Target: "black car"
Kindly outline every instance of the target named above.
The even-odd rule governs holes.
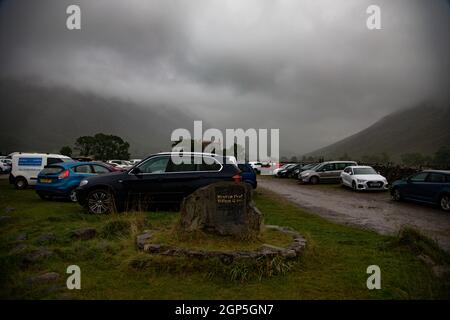
[[[294,176],[295,175],[295,171],[300,169],[301,168],[301,164],[295,164],[285,169],[281,170],[277,173],[278,176],[283,178],[284,177],[290,178]],[[298,171],[297,174],[298,176]]]
[[[184,197],[201,187],[220,181],[230,181],[241,182],[240,170],[231,158],[217,155],[201,153],[182,153],[184,159],[188,158],[190,162],[180,163],[174,160],[174,156],[181,154],[167,153],[159,153],[148,157],[127,171],[92,177],[82,180],[77,190],[77,198],[79,203],[88,209],[90,213],[108,213],[112,211],[121,211],[129,209],[142,208],[146,209],[154,204],[180,203]]]

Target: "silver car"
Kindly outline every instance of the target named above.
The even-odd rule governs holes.
[[[336,183],[340,182],[341,177],[341,173],[346,167],[351,166],[355,166],[358,164],[353,161],[327,161],[329,162],[324,162],[309,170],[306,170],[300,173],[300,180],[306,183],[316,184],[319,183]]]

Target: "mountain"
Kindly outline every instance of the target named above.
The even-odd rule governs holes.
[[[170,136],[173,129],[180,128],[188,128],[193,126],[194,117],[163,105],[142,106],[129,101],[106,98],[89,93],[81,92],[65,88],[45,87],[19,81],[2,79],[0,83],[0,101],[1,105],[0,132],[0,153],[18,151],[41,152],[59,152],[60,148],[65,145],[73,146],[76,139],[80,136],[101,133],[118,135],[130,143],[130,152],[133,157],[141,157],[155,152],[171,150]]]
[[[369,127],[355,134],[335,143],[307,154],[305,156],[322,157],[326,159],[336,159],[346,155],[350,158],[355,159],[360,159],[364,156],[370,156],[379,155],[385,153],[394,161],[399,161],[401,154],[410,153],[420,153],[424,155],[431,155],[441,146],[450,146],[450,106],[442,106],[430,103],[424,103],[414,107],[398,111],[386,116]]]

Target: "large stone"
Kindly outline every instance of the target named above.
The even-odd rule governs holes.
[[[56,241],[56,237],[54,233],[47,233],[49,234],[44,234],[39,237],[36,241],[37,244],[43,245],[52,243]]]
[[[144,247],[148,239],[149,239],[152,237],[152,233],[150,231],[146,230],[143,234],[138,235],[136,238],[136,242],[138,249],[144,249]]]
[[[31,285],[46,283],[50,282],[55,281],[59,278],[59,274],[55,272],[47,272],[49,273],[42,274],[38,276],[32,277],[28,279],[28,283]]]
[[[23,257],[23,263],[27,265],[30,264],[43,260],[52,256],[53,254],[54,253],[48,250],[49,249],[43,248],[41,247],[29,253]]]
[[[197,230],[210,232],[221,235],[231,235],[243,239],[252,237],[259,234],[263,223],[263,216],[259,210],[255,207],[252,201],[252,191],[250,186],[244,183],[224,182],[218,182],[199,189],[184,199],[181,206],[181,211],[180,226],[182,230],[189,232]]]

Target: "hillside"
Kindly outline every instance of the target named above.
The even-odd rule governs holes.
[[[193,122],[193,118],[176,110],[163,106],[142,106],[126,101],[105,98],[87,93],[79,92],[63,88],[51,88],[41,87],[16,81],[0,80],[0,91],[2,115],[0,122],[0,152],[25,151],[48,152],[58,152],[63,145],[73,145],[77,137],[84,135],[90,135],[100,132],[119,135],[131,144],[130,150],[132,157],[141,157],[154,152],[165,151],[170,147],[170,137],[172,130]]]
[[[333,144],[307,154],[305,156],[322,156],[326,159],[338,158],[346,154],[353,159],[359,159],[366,155],[370,156],[384,153],[388,154],[391,160],[398,161],[401,154],[410,153],[420,153],[426,155],[431,155],[441,146],[450,146],[450,106],[436,106],[435,104],[425,103],[414,107],[395,112],[381,119],[371,126],[359,132]]]

